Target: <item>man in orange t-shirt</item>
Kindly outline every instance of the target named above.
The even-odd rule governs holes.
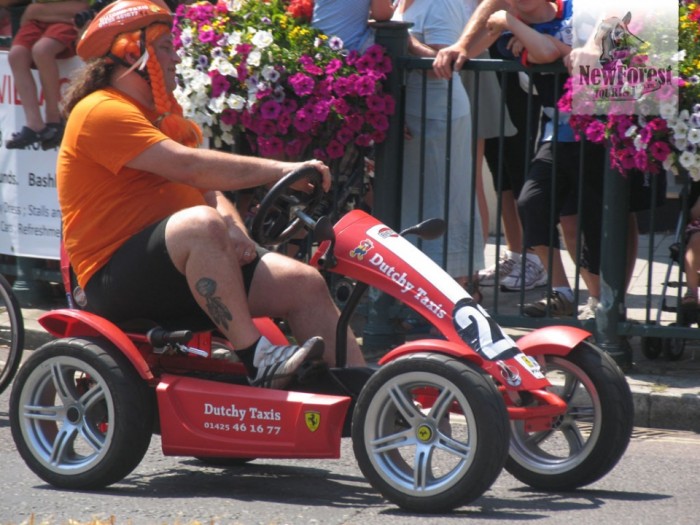
[[[179,62],[170,31],[173,16],[163,4],[141,0],[119,0],[99,12],[87,28],[78,45],[77,54],[87,62],[66,93],[63,104],[69,115],[57,165],[58,192],[63,218],[64,244],[87,302],[80,306],[116,322],[145,317],[167,326],[198,316],[224,333],[247,368],[251,384],[282,389],[303,362],[322,357],[325,339],[333,349],[338,313],[321,275],[315,269],[285,256],[259,248],[248,236],[238,213],[221,192],[273,183],[297,167],[312,166],[322,174],[324,189],[330,188],[330,170],[321,162],[288,163],[197,148],[202,134],[194,123],[185,119],[172,93],[176,85],[175,66]],[[251,317],[264,316],[286,318],[297,340],[307,342],[300,346],[275,346],[257,331]],[[361,366],[365,363],[354,336],[348,334],[348,365]]]

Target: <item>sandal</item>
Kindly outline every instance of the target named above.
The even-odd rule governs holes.
[[[481,304],[483,300],[483,295],[479,288],[478,279],[471,279],[463,277],[456,278],[456,280],[467,292],[477,304]]]
[[[698,299],[697,295],[692,293],[693,292],[686,292],[683,297],[682,300],[682,304],[686,306],[697,306],[698,304]]]
[[[61,122],[57,123],[47,123],[46,127],[38,133],[39,139],[41,143],[42,150],[52,149],[60,146],[63,137],[64,127],[64,123]]]
[[[697,322],[698,314],[698,299],[697,295],[689,291],[684,294],[678,309],[678,321],[681,326],[690,326]]]
[[[13,133],[11,139],[7,140],[5,144],[7,149],[24,149],[40,141],[40,135],[29,127],[23,126],[19,132]]]

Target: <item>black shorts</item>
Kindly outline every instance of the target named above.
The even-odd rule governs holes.
[[[525,247],[549,246],[552,238],[552,247],[560,248],[559,236],[556,226],[561,215],[571,215],[578,212],[579,194],[579,184],[581,184],[581,227],[583,234],[583,249],[586,267],[594,274],[599,274],[602,216],[603,179],[605,156],[605,149],[597,144],[586,143],[582,152],[580,143],[570,143],[560,142],[557,148],[557,168],[553,171],[553,155],[551,143],[545,143],[539,149],[533,162],[518,200],[518,207],[523,229]],[[582,182],[580,178],[581,159],[583,163]],[[553,212],[554,224],[549,220]]]
[[[539,123],[540,104],[539,97],[533,95],[531,101],[532,106],[528,120],[528,94],[520,86],[519,78],[517,73],[504,73],[504,78],[500,77],[505,94],[508,111],[511,119],[518,131],[514,136],[489,138],[485,140],[485,158],[493,179],[494,188],[502,192],[511,190],[517,198],[522,188],[528,168],[528,161],[531,161],[534,155]],[[499,180],[499,156],[502,163],[502,173]],[[499,155],[502,149],[503,155]]]
[[[202,330],[215,327],[213,323],[196,302],[189,288],[185,276],[176,269],[166,249],[165,230],[169,217],[146,228],[126,241],[114,254],[106,264],[93,275],[85,287],[87,302],[83,309],[97,314],[115,323],[137,320],[147,320],[169,329],[185,329]],[[256,267],[262,255],[268,251],[258,246],[256,259],[242,267],[245,289],[248,294]]]

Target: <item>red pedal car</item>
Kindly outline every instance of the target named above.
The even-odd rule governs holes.
[[[505,468],[523,483],[545,490],[570,490],[597,481],[614,467],[627,447],[632,429],[633,407],[627,380],[611,358],[588,341],[590,333],[571,326],[543,327],[514,342],[453,279],[402,236],[412,234],[428,237],[441,234],[440,221],[427,221],[399,234],[361,210],[350,211],[333,226],[325,217],[315,222],[311,217],[322,196],[320,189],[309,195],[288,189],[302,177],[317,177],[315,169],[291,173],[272,188],[263,201],[252,228],[260,244],[276,244],[290,238],[302,227],[312,228],[320,244],[310,263],[322,270],[346,276],[355,284],[336,329],[343,335],[362,295],[370,285],[394,297],[430,321],[443,337],[411,341],[389,351],[375,368],[344,368],[346,350],[339,335],[338,367],[307,369],[286,392],[248,387],[243,369],[234,362],[212,358],[212,349],[222,342],[210,331],[192,333],[189,326],[129,328],[77,309],[60,309],[45,314],[39,321],[56,338],[35,351],[21,369],[13,385],[9,416],[16,446],[30,469],[49,484],[68,489],[100,488],[123,479],[141,462],[154,432],[161,435],[163,454],[197,457],[211,462],[244,462],[259,458],[338,458],[342,436],[351,436],[357,462],[372,486],[393,503],[412,512],[446,512],[480,497]],[[271,319],[259,319],[259,328],[271,341],[287,341]]]

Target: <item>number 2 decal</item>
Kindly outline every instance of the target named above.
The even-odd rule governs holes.
[[[456,303],[453,315],[453,322],[459,336],[478,353],[490,360],[507,359],[520,353],[513,340],[505,334],[495,321],[488,315],[484,309],[471,298],[464,298]]]

